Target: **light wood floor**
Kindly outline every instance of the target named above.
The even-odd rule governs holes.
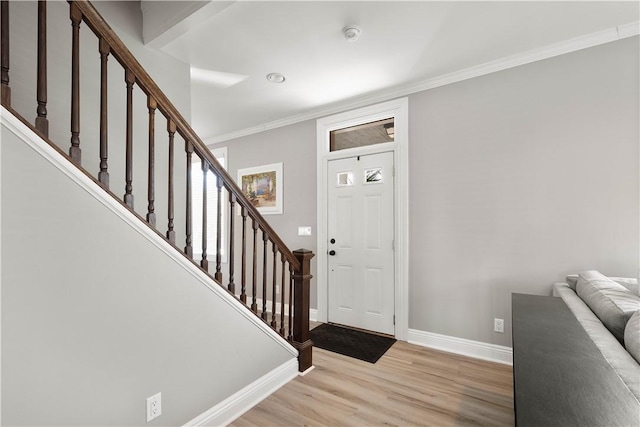
[[[231,425],[236,427],[251,426],[364,426],[385,425],[408,426],[452,426],[473,425],[514,426],[512,379],[512,367],[437,351],[397,341],[376,364],[372,364],[316,348],[313,349],[314,370],[303,377],[298,377],[246,413]]]

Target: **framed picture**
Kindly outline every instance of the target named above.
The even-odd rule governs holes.
[[[243,169],[239,169],[237,181],[244,194],[263,215],[270,214],[283,214],[283,185],[282,177],[283,163],[272,164]]]

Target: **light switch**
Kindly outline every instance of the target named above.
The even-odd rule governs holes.
[[[298,227],[298,235],[301,236],[311,236],[311,234],[312,228],[309,226],[302,226]]]

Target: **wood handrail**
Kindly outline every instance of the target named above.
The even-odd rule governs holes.
[[[71,52],[71,86],[70,144],[68,155],[48,138],[49,122],[47,115],[47,55],[46,32],[47,7],[44,0],[38,3],[37,84],[37,115],[34,126],[11,107],[11,89],[9,85],[9,0],[0,0],[1,24],[0,34],[2,53],[1,104],[38,134],[58,152],[63,155],[144,223],[203,270],[214,281],[224,288],[298,350],[299,371],[310,369],[312,344],[309,334],[310,264],[313,252],[303,249],[292,252],[271,227],[179,112],[88,0],[68,0],[72,27]],[[99,159],[92,156],[91,161],[99,160],[99,171],[95,177],[83,167],[80,128],[81,102],[91,102],[90,98],[80,96],[80,28],[83,21],[97,38],[100,57],[100,90]],[[112,55],[123,69],[126,94],[126,114],[124,149],[125,153],[123,178],[125,193],[121,199],[110,190],[108,124],[108,57]],[[146,219],[134,209],[134,184],[133,180],[134,126],[148,126],[147,200]],[[186,193],[184,235],[186,245],[183,250],[177,246],[174,219],[175,138],[176,131],[184,140],[184,158],[186,162],[184,182]],[[166,232],[161,234],[156,216],[156,192],[156,148],[168,151],[167,203]],[[134,91],[136,86],[146,95],[147,123],[134,118]],[[194,199],[191,194],[200,184],[192,185],[194,161],[198,161],[203,175],[195,174],[201,182],[202,198]],[[168,145],[156,137],[158,110],[165,120]],[[235,245],[235,213],[238,209],[240,214],[242,239],[237,249]],[[210,273],[206,249],[214,249],[207,241],[215,242],[215,274]],[[222,252],[228,250],[228,286],[223,285]],[[239,256],[241,277],[240,290],[236,295],[235,251]],[[215,174],[215,188],[207,188],[207,173]],[[203,244],[195,250],[202,250],[200,262],[194,258],[194,242]],[[216,237],[208,236],[207,225],[216,226]],[[216,205],[207,209],[207,195],[215,198]],[[194,218],[203,220],[201,230],[193,227]],[[223,247],[223,226],[229,225],[229,230],[224,231],[229,240]],[[248,284],[251,291],[251,303],[247,304]],[[208,213],[216,217],[210,221],[207,217]],[[223,194],[228,195],[228,201],[223,202]],[[230,215],[228,222],[222,215]],[[62,123],[55,122],[57,129]]]
[[[212,170],[223,182],[226,189],[235,195],[237,204],[238,202],[246,209],[248,216],[255,220],[261,230],[266,233],[271,241],[275,244],[295,270],[299,270],[301,266],[298,260],[287,246],[253,205],[246,198],[242,191],[230,175],[218,162],[204,143],[177,109],[160,89],[151,77],[123,43],[90,2],[86,0],[75,0],[75,4],[82,13],[84,21],[98,37],[104,39],[109,46],[111,53],[123,67],[133,73],[136,83],[146,95],[152,97],[156,100],[158,109],[176,125],[178,133],[192,144],[199,155],[206,160]]]

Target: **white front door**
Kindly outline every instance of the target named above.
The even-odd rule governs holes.
[[[328,166],[328,278],[328,321],[387,334],[394,335],[395,284],[394,279],[394,216],[393,151],[329,161]]]

